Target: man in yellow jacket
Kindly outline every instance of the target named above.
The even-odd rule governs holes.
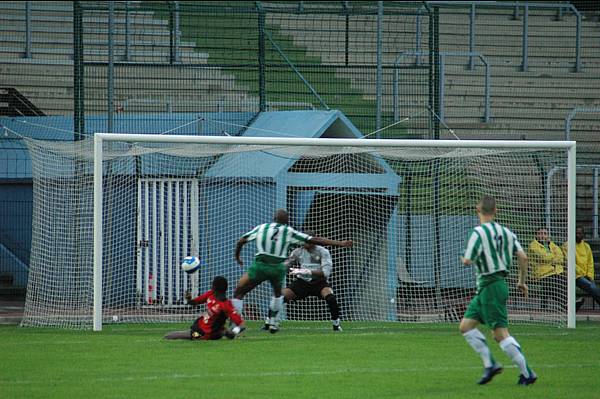
[[[541,307],[545,308],[549,299],[555,300],[560,307],[564,307],[566,303],[566,273],[564,273],[565,256],[562,249],[551,240],[547,229],[541,228],[537,231],[535,239],[530,242],[528,249],[528,256],[531,267],[533,282],[538,282],[541,289],[539,293],[541,300]]]
[[[559,275],[563,272],[565,257],[562,249],[550,240],[548,232],[545,228],[540,228],[537,232],[536,237],[529,245],[528,254],[533,273],[533,279],[538,280],[548,277]]]
[[[576,232],[576,286],[590,294],[596,302],[600,305],[600,290],[594,282],[594,263],[592,251],[588,243],[583,240],[584,236],[584,231],[582,227],[577,227]],[[563,245],[563,249],[566,251],[566,245]]]

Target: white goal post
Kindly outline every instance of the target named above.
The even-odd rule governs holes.
[[[33,191],[32,240],[29,281],[22,325],[101,330],[104,323],[192,323],[199,311],[186,304],[185,293],[197,295],[210,288],[211,280],[220,274],[229,280],[229,296],[244,271],[233,259],[236,240],[257,225],[271,221],[276,208],[287,208],[292,227],[336,240],[353,239],[353,248],[329,248],[333,264],[329,279],[345,321],[454,322],[460,320],[476,287],[474,267],[464,267],[459,260],[469,232],[479,221],[473,207],[484,193],[496,197],[498,205],[497,221],[514,231],[527,252],[538,230],[547,229],[555,243],[567,245],[568,260],[548,280],[535,271],[533,255],[528,280],[531,294],[526,299],[516,291],[516,265],[507,277],[509,287],[508,310],[510,323],[535,323],[575,327],[575,142],[519,141],[374,140],[370,139],[151,135],[99,133],[78,142],[25,139],[32,158]],[[285,304],[282,320],[326,320],[331,317],[326,302],[316,296]],[[272,292],[269,283],[263,283],[244,298],[244,315],[249,321],[265,318]],[[199,270],[190,276],[179,268],[183,257],[198,256],[203,263]],[[252,242],[241,253],[246,268],[256,252]],[[289,275],[285,285],[294,282]]]
[[[99,133],[94,136],[94,232],[93,236],[94,246],[94,297],[93,328],[96,332],[102,329],[102,295],[103,213],[103,143],[107,141],[146,143],[161,143],[223,145],[287,147],[291,146],[340,148],[341,147],[367,147],[373,149],[407,148],[434,149],[446,148],[453,149],[498,149],[531,150],[563,149],[567,151],[568,189],[567,241],[568,245],[568,288],[567,292],[568,302],[567,312],[568,316],[567,325],[571,328],[575,328],[575,284],[575,252],[574,248],[575,222],[576,163],[575,142],[533,141],[489,141],[476,140],[462,141],[440,140],[387,140],[331,139],[278,138],[264,137],[222,137],[143,135],[127,134],[109,134]]]

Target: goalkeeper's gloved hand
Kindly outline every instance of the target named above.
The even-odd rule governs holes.
[[[292,268],[294,269],[290,269],[290,273],[295,276],[303,275],[304,276],[308,276],[312,275],[312,271],[310,269],[304,268]]]
[[[192,301],[192,296],[190,292],[189,291],[185,293],[185,298],[186,302],[190,305],[194,305],[194,303]]]

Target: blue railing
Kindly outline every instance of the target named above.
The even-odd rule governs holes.
[[[484,96],[484,110],[483,121],[489,124],[491,117],[490,95],[491,79],[490,65],[486,58],[481,54],[476,52],[440,52],[439,55],[439,117],[440,121],[445,122],[445,59],[447,56],[458,57],[469,57],[469,59],[477,58],[481,60],[485,67]],[[394,62],[393,89],[393,110],[395,123],[400,119],[399,104],[399,66],[402,59],[406,56],[415,56],[415,58],[420,60],[420,57],[429,53],[419,51],[404,51],[398,55]]]
[[[565,119],[565,140],[571,140],[570,136],[571,126],[572,121],[578,113],[600,113],[600,107],[585,108],[581,107],[574,107]]]
[[[589,169],[587,170],[592,170],[592,236],[595,239],[599,238],[599,177],[600,165],[577,165],[575,169],[580,170]],[[550,229],[551,224],[552,206],[552,179],[555,174],[561,170],[566,170],[566,166],[554,166],[547,174],[545,192],[545,216],[546,228]]]
[[[569,10],[576,16],[575,41],[575,51],[574,72],[580,72],[582,67],[581,60],[581,14],[573,4],[567,3],[554,3],[520,2],[486,1],[427,1],[426,4],[430,7],[439,7],[470,8],[469,29],[469,51],[474,53],[476,36],[475,29],[475,24],[476,8],[510,8],[514,9],[514,19],[519,17],[520,8],[523,8],[522,54],[521,67],[522,71],[527,71],[529,67],[528,57],[529,51],[529,45],[528,41],[529,31],[529,9],[557,9],[557,19],[561,19],[565,10]],[[416,50],[420,49],[420,19],[417,15],[416,25],[417,23],[416,36]],[[470,68],[473,69],[473,59],[470,59]],[[421,61],[417,60],[417,64]]]
[[[180,60],[180,44],[181,40],[180,21],[180,9],[178,0],[170,2],[170,11],[172,20],[170,36],[170,55],[171,63],[178,63]],[[131,15],[130,17],[131,7],[129,0],[124,2],[109,2],[113,4],[113,15],[116,10],[125,12],[125,41],[124,46],[125,48],[124,61],[130,61],[131,55],[131,45],[132,41],[131,28]],[[32,32],[33,28],[32,23],[32,1],[25,1],[25,40],[23,58],[32,58]],[[50,11],[54,11],[51,4],[46,9]],[[121,3],[125,6],[123,7],[115,7]]]

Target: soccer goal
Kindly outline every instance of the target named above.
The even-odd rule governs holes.
[[[240,236],[260,223],[270,222],[275,208],[288,208],[293,227],[333,239],[353,239],[354,248],[330,248],[334,267],[329,280],[337,296],[343,320],[406,322],[446,322],[459,320],[475,290],[474,270],[459,263],[469,230],[479,222],[473,208],[483,194],[493,195],[498,201],[498,221],[514,231],[526,249],[540,227],[546,228],[556,243],[568,242],[568,269],[550,285],[529,278],[530,296],[524,299],[516,289],[516,264],[510,275],[509,317],[512,323],[540,323],[575,327],[574,301],[575,142],[324,139],[108,134],[98,134],[78,142],[50,142],[26,140],[32,156],[34,183],[33,240],[28,290],[23,325],[102,329],[103,323],[191,322],[198,312],[185,304],[185,292],[195,295],[208,289],[214,275],[227,276],[231,293],[243,271],[234,261],[234,247]],[[283,317],[288,320],[326,320],[330,316],[325,303],[316,297],[287,304]],[[245,298],[245,318],[263,319],[272,291],[265,282]],[[191,254],[204,262],[199,271],[189,276],[180,269],[181,259]],[[253,245],[247,245],[242,253],[246,266],[252,262]]]

